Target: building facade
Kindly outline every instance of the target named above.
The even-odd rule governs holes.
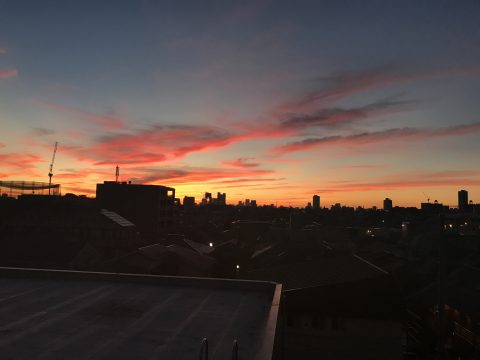
[[[155,185],[148,185],[132,184],[124,182],[120,183],[111,181],[107,181],[102,184],[97,184],[96,193],[98,205],[102,208],[114,211],[134,223],[143,235],[154,235],[167,229],[173,225],[174,217],[174,209],[175,189],[163,186]]]

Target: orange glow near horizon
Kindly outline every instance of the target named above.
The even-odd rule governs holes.
[[[2,124],[0,143],[0,180],[27,180],[48,182],[48,170],[54,142],[60,142],[52,178],[63,187],[61,192],[95,196],[96,183],[115,179],[115,166],[120,165],[120,180],[141,184],[157,184],[176,188],[177,197],[192,196],[199,202],[205,192],[226,193],[228,203],[235,204],[246,199],[255,199],[259,205],[268,204],[303,207],[317,194],[321,196],[321,205],[328,207],[337,202],[348,206],[382,207],[383,198],[391,198],[395,206],[418,206],[428,198],[453,206],[457,204],[457,190],[466,189],[474,202],[480,202],[480,170],[475,167],[476,156],[480,151],[480,118],[474,88],[480,75],[480,65],[439,62],[427,67],[420,62],[414,66],[369,66],[361,64],[354,68],[313,64],[305,73],[300,67],[290,73],[281,61],[282,57],[273,57],[271,72],[263,66],[244,69],[245,61],[223,63],[215,57],[187,69],[170,64],[171,74],[158,67],[148,67],[136,77],[126,72],[105,71],[105,80],[93,69],[85,82],[60,66],[49,68],[63,72],[58,81],[39,80],[33,64],[22,62],[15,56],[15,47],[0,45],[0,117]],[[188,54],[196,54],[189,47],[197,41],[169,44],[175,49],[171,55],[183,50]],[[106,52],[109,66],[123,61]],[[28,68],[18,70],[14,62]],[[137,56],[132,62],[143,62]]]

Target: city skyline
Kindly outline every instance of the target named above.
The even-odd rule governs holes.
[[[46,181],[55,141],[59,142],[52,182],[62,184],[62,191],[94,196],[96,183],[115,179],[115,166],[120,166],[120,180],[174,187],[178,197],[193,196],[199,200],[206,191],[227,193],[227,204],[250,198],[261,204],[305,206],[315,193],[321,197],[321,207],[336,204],[382,208],[384,198],[391,198],[395,206],[417,206],[428,198],[455,207],[458,190],[466,189],[472,202],[480,202],[480,170],[474,161],[480,149],[480,90],[480,2],[401,2],[393,3],[338,1],[288,3],[267,1],[239,4],[220,2],[170,4],[146,1],[64,2],[5,1],[0,4],[0,180]]]

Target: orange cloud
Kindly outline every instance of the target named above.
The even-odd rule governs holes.
[[[0,154],[0,166],[5,167],[17,168],[22,169],[29,168],[29,169],[33,168],[40,163],[42,163],[45,161],[40,157],[34,154],[30,154],[18,153],[11,152],[7,153]]]
[[[423,171],[392,175],[380,181],[366,182],[356,182],[349,180],[324,181],[325,186],[314,191],[324,194],[342,192],[382,191],[387,190],[397,190],[413,188],[422,188],[450,186],[454,187],[475,186],[480,185],[480,180],[475,180],[480,177],[480,171],[476,170],[448,170],[428,172]]]
[[[214,168],[198,168],[182,167],[184,168],[158,169],[135,169],[139,181],[150,183],[158,183],[181,184],[197,182],[204,183],[205,181],[214,182],[223,179],[229,179],[236,178],[236,181],[241,181],[243,177],[247,177],[268,175],[275,172],[271,170],[255,169],[256,170],[245,169],[236,169]]]

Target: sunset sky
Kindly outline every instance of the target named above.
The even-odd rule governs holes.
[[[189,194],[200,200],[203,192],[226,192],[229,204],[249,197],[261,204],[304,206],[314,193],[321,196],[322,207],[338,202],[353,206],[380,206],[385,196],[393,199],[394,205],[417,206],[428,197],[455,206],[458,189],[467,189],[473,202],[480,202],[480,1],[320,1],[188,1],[0,0],[0,180],[31,180],[48,182],[48,171],[55,140],[59,143],[52,182],[61,183],[62,191],[95,196],[95,183],[115,179],[115,165],[120,165],[121,180],[175,187],[179,198]]]

